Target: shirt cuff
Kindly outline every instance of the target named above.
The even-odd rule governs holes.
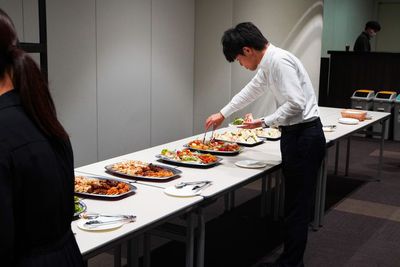
[[[232,113],[233,114],[234,111],[228,106],[230,105],[228,105],[226,106],[220,110],[220,112],[224,117],[225,118],[229,117]]]

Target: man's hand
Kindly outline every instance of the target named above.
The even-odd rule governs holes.
[[[252,122],[254,119],[252,113],[247,113],[249,114],[245,114],[244,121],[245,122]]]
[[[255,119],[257,120],[253,120],[250,122],[245,121],[240,127],[240,128],[249,129],[257,128],[262,127],[262,123],[261,119]]]
[[[224,116],[219,112],[208,117],[205,124],[206,132],[212,125],[213,127],[213,129],[215,129],[219,127],[225,119]]]

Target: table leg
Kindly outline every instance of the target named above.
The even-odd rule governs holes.
[[[320,212],[318,226],[322,226],[323,224],[324,216],[325,212],[326,192],[327,177],[328,165],[328,149],[326,149],[325,156],[322,163],[322,167],[321,188],[321,193]]]
[[[230,194],[228,193],[224,195],[224,212],[228,212],[230,209]]]
[[[197,262],[196,267],[204,267],[205,247],[205,220],[203,210],[202,208],[199,208],[197,213],[198,219],[198,230],[197,249]]]
[[[377,179],[375,180],[380,181],[381,177],[382,166],[383,162],[383,151],[385,136],[386,125],[388,122],[388,120],[386,120],[382,122],[381,133],[380,147],[379,160],[378,170]]]
[[[281,218],[284,217],[284,208],[285,190],[285,180],[283,175],[281,171],[279,171],[280,177],[281,186],[280,187],[280,194],[279,215]]]
[[[267,182],[267,196],[266,194],[267,202],[267,214],[271,215],[272,203],[272,192],[271,194],[272,186],[272,176],[270,173],[267,177],[268,181]]]
[[[266,182],[267,176],[263,176],[261,180],[261,198],[260,213],[261,217],[264,217],[266,214]]]
[[[121,245],[117,245],[114,249],[114,266],[117,267],[121,267]]]
[[[127,266],[130,267],[138,267],[139,265],[139,244],[138,239],[139,238],[135,237],[128,241],[128,252],[127,259],[128,257],[128,262]]]
[[[321,211],[320,213],[321,207],[321,201],[322,197],[321,194],[322,188],[323,172],[323,164],[321,164],[321,165],[317,179],[316,184],[315,195],[314,214],[314,219],[312,223],[311,224],[313,230],[316,231],[318,230],[319,226]]]
[[[186,230],[186,267],[193,267],[194,259],[194,230],[195,226],[194,221],[194,216],[193,212],[190,212],[187,217],[186,222],[187,225]]]
[[[235,206],[235,191],[232,191],[228,194],[230,194],[230,202],[229,207],[230,205],[230,210],[232,210]]]
[[[336,149],[335,160],[334,175],[338,175],[338,165],[339,159],[340,147],[340,143],[338,140],[336,143]]]
[[[275,173],[275,191],[274,208],[274,219],[275,221],[278,220],[279,213],[280,195],[280,185],[281,187],[280,176],[279,171]]]
[[[345,172],[345,176],[348,176],[349,165],[350,151],[351,138],[350,135],[347,139],[347,148],[346,159]]]
[[[146,233],[144,234],[143,257],[143,267],[150,267],[151,265],[151,234]]]

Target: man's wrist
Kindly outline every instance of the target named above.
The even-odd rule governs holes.
[[[267,128],[268,127],[266,123],[265,122],[264,118],[259,119],[261,120],[261,125],[263,128]]]

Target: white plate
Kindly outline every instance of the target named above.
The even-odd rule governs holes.
[[[254,160],[243,160],[235,162],[235,166],[236,165],[243,168],[262,168],[267,166],[267,162]]]
[[[100,225],[94,228],[85,226],[85,223],[90,220],[84,219],[80,219],[77,223],[78,228],[79,228],[86,231],[100,231],[111,230],[116,229],[127,223],[127,221],[121,222],[116,222],[116,223]],[[102,220],[103,222],[103,217]]]
[[[193,190],[192,189],[197,185],[188,185],[181,188],[176,188],[175,186],[171,186],[167,188],[164,189],[164,193],[171,196],[180,197],[192,197],[200,194],[203,190],[203,189],[199,191]],[[206,188],[205,186],[204,190]]]
[[[230,122],[228,126],[232,128],[243,128],[241,127],[245,125],[244,124],[236,125],[235,125],[231,123]]]
[[[334,132],[335,130],[335,128],[331,127],[322,127],[323,131],[326,132]]]
[[[339,118],[339,123],[345,124],[354,125],[359,123],[359,120],[352,118]]]

